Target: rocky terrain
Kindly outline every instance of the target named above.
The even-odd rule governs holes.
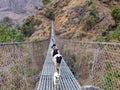
[[[96,41],[97,37],[102,33],[106,33],[106,31],[111,32],[116,25],[115,21],[112,15],[112,9],[117,6],[119,7],[120,2],[116,0],[80,0],[57,0],[53,2],[45,6],[45,7],[38,11],[38,14],[39,12],[41,16],[42,15],[49,19],[55,20],[55,26],[56,34],[61,37],[63,38],[70,39],[74,39],[88,41]],[[42,23],[41,24],[42,26]]]
[[[35,11],[35,7],[39,6],[37,7],[43,6],[42,3],[42,1],[40,0],[0,0],[0,19],[4,19],[3,18],[8,16],[9,17],[15,21],[17,22],[21,22],[23,19],[24,18],[29,14]]]
[[[33,19],[31,20],[36,21],[39,23],[34,26],[35,31],[34,32],[28,39],[28,41],[39,41],[47,39],[50,37],[51,25],[51,20],[50,20],[47,18],[46,17],[43,13],[45,12],[41,11],[40,11],[38,12],[37,12],[29,16],[28,18]]]
[[[103,30],[108,30],[110,26],[111,27],[115,25],[115,23],[112,16],[111,15],[110,9],[101,5],[99,1],[95,0],[93,1],[91,0],[90,2],[87,0],[72,0],[69,2],[70,1],[66,1],[68,5],[64,6],[60,11],[58,15],[57,13],[55,17],[56,30],[61,37],[69,39],[87,40],[94,40],[96,39],[96,35]]]
[[[116,22],[112,14],[112,9],[115,7],[119,7],[120,1],[118,0],[54,0],[50,3],[46,5],[41,8],[38,7],[43,5],[42,4],[41,1],[37,0],[35,1],[37,2],[30,0],[19,0],[21,1],[15,0],[1,0],[0,3],[1,18],[2,17],[8,15],[9,17],[14,19],[16,21],[22,20],[23,16],[24,17],[35,10],[35,6],[36,8],[36,9],[35,13],[31,14],[26,18],[28,18],[34,22],[35,20],[34,29],[35,29],[33,33],[28,40],[33,40],[31,41],[38,40],[43,40],[49,37],[50,33],[51,24],[51,20],[54,20],[55,26],[55,31],[58,36],[62,38],[69,39],[73,39],[85,41],[119,41],[118,39],[116,40],[112,40],[110,35],[109,34],[113,33],[116,27]],[[112,37],[114,36],[113,34]]]

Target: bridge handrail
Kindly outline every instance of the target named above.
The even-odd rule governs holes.
[[[120,45],[120,43],[118,42],[97,42],[87,41],[83,41],[73,40],[67,39],[57,38],[56,36],[56,40],[60,40],[60,39],[65,41],[69,41],[74,43],[78,43],[89,44],[99,44],[112,45]]]

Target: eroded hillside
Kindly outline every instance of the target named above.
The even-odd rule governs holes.
[[[88,41],[102,41],[100,36],[101,35],[103,35],[102,40],[103,38],[103,41],[107,41],[107,39],[109,39],[108,41],[112,41],[111,38],[105,37],[104,38],[104,34],[109,36],[109,35],[115,28],[113,27],[116,27],[116,23],[112,15],[112,11],[113,7],[119,6],[119,1],[117,1],[111,0],[113,1],[107,0],[57,0],[47,5],[37,12],[38,13],[33,15],[36,15],[34,16],[40,18],[41,16],[45,17],[40,19],[42,19],[46,22],[49,22],[49,24],[51,19],[52,20],[56,21],[55,22],[55,28],[56,34],[62,38],[70,39],[74,39]],[[43,32],[45,29],[45,31],[51,28],[42,28]],[[34,33],[37,33],[32,35],[33,36],[35,36],[35,38],[38,33],[40,31]],[[40,26],[41,27],[46,23],[42,22]],[[48,24],[43,27],[51,26],[48,25]],[[118,41],[117,39],[116,41]],[[46,19],[47,18],[47,21]]]
[[[23,19],[24,18],[29,14],[30,14],[35,11],[35,7],[43,6],[42,5],[42,1],[40,0],[0,0],[0,20],[4,18],[4,17],[8,17],[12,19],[12,21],[13,19],[15,23],[21,23]]]

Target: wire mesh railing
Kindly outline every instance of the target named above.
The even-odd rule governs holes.
[[[0,90],[34,90],[36,85],[37,79],[41,70],[42,70],[42,66],[44,62],[48,47],[49,43],[49,41],[47,40],[45,41],[40,42],[16,43],[8,43],[10,44],[4,43],[0,44]]]
[[[71,70],[81,85],[92,85],[97,86],[103,89],[104,90],[120,90],[120,43],[112,43],[98,42],[100,43],[94,42],[83,42],[75,41],[60,39],[56,38],[58,39],[56,40],[59,48],[60,48],[61,51],[60,51],[65,59]]]

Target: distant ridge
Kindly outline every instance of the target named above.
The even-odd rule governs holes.
[[[7,16],[11,18],[12,19],[17,22],[21,22],[23,19],[24,18],[29,14],[35,11],[35,6],[39,6],[37,7],[43,6],[42,1],[43,0],[0,0],[0,19],[1,19]]]

